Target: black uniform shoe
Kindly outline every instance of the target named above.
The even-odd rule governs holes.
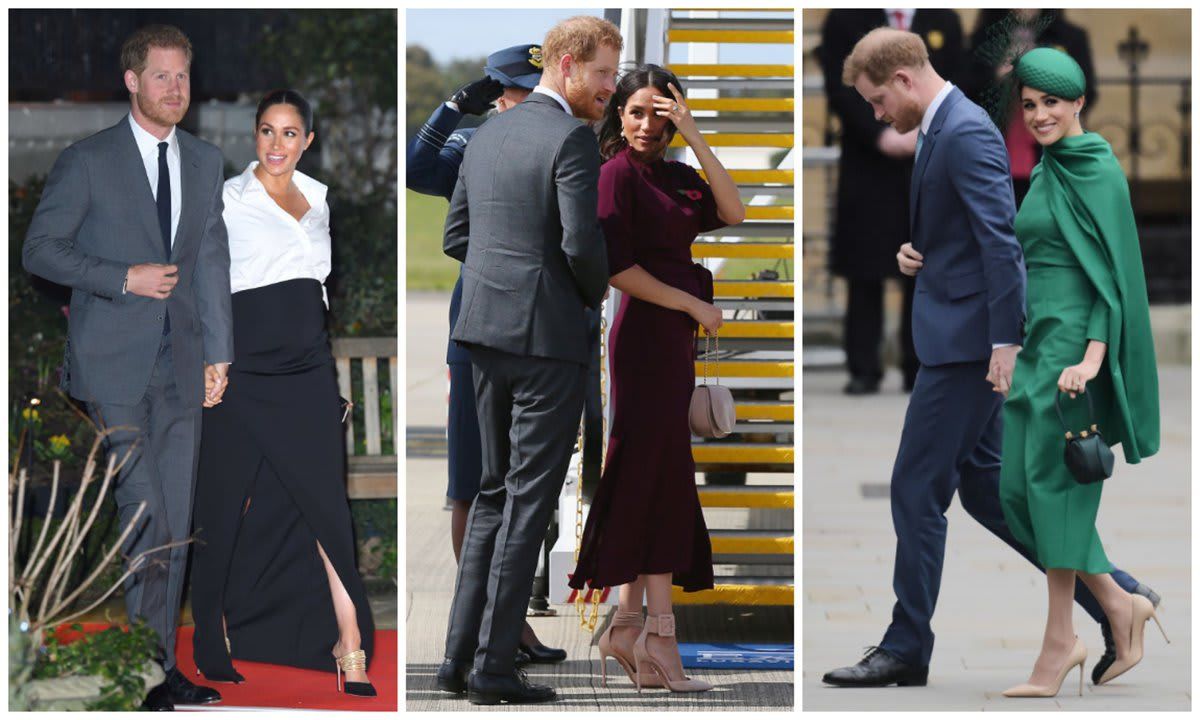
[[[464,694],[467,690],[467,681],[472,665],[472,661],[458,661],[446,657],[437,672],[436,683],[439,690],[456,694]]]
[[[518,704],[547,702],[556,699],[556,694],[554,688],[529,683],[524,671],[515,670],[511,675],[497,675],[485,673],[471,672],[468,681],[468,699],[472,704],[483,705],[495,705],[503,703]]]
[[[1105,651],[1094,666],[1091,677],[1094,685],[1098,684],[1099,680],[1116,660],[1116,652],[1110,624],[1106,617],[1100,624],[1105,645]],[[1157,608],[1161,601],[1161,597],[1151,589],[1140,582],[1133,592],[1144,596]]]
[[[519,647],[516,652],[515,657],[514,664],[518,667],[530,664],[534,661],[530,656]]]
[[[567,655],[566,650],[548,647],[538,642],[534,645],[520,643],[518,653],[524,652],[530,659],[530,662],[537,663],[550,663],[561,662],[567,659]]]
[[[858,376],[860,377],[852,377],[848,384],[843,389],[844,394],[853,396],[857,396],[875,394],[879,392],[879,381],[870,378]]]
[[[174,706],[171,700],[169,691],[164,683],[151,688],[141,705],[139,710],[146,711],[174,711]]]
[[[821,680],[827,684],[844,687],[882,687],[892,685],[903,686],[923,686],[927,685],[928,666],[915,666],[904,663],[879,647],[870,647],[865,657],[856,665],[837,669],[825,674]]]
[[[220,702],[222,696],[215,689],[196,685],[191,682],[176,667],[166,671],[166,680],[164,684],[170,694],[170,699],[174,705],[193,705],[210,704]]]

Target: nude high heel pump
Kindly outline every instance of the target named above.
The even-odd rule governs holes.
[[[706,682],[682,676],[682,679],[672,679],[666,670],[672,664],[651,654],[647,644],[647,639],[651,634],[664,638],[671,638],[671,642],[675,643],[675,618],[673,614],[663,615],[649,615],[646,619],[642,632],[634,646],[635,672],[640,679],[643,666],[653,672],[664,685],[672,692],[701,692],[710,690],[714,687]],[[643,686],[639,682],[638,687],[639,694]]]
[[[610,625],[601,636],[598,642],[602,674],[602,686],[607,687],[606,659],[610,657],[616,660],[629,677],[632,682],[642,687],[661,687],[656,675],[651,672],[644,673],[639,676],[635,669],[635,659],[612,644],[611,636],[614,627],[635,627],[641,630],[644,624],[641,611],[625,611],[617,610]]]
[[[1074,667],[1078,666],[1080,673],[1079,695],[1082,696],[1083,692],[1084,667],[1087,655],[1086,648],[1076,635],[1074,646],[1058,676],[1056,683],[1052,686],[1042,686],[1025,683],[1004,691],[1003,695],[1007,697],[1020,698],[1045,698],[1057,696],[1066,676]]]
[[[1096,685],[1104,684],[1130,670],[1140,662],[1144,654],[1144,634],[1146,622],[1150,619],[1154,620],[1165,640],[1170,643],[1158,618],[1154,607],[1150,600],[1139,594],[1134,593],[1130,594],[1132,605],[1132,622],[1130,632],[1130,647],[1128,657],[1123,659],[1119,657],[1102,676]]]

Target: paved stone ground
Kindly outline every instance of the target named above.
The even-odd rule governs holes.
[[[956,500],[948,513],[949,529],[941,593],[933,625],[937,640],[928,687],[851,690],[825,687],[819,680],[825,671],[858,661],[864,647],[878,643],[889,621],[894,597],[890,587],[895,543],[886,491],[907,401],[896,372],[889,374],[881,396],[848,399],[839,392],[846,379],[840,372],[810,372],[804,376],[803,415],[803,651],[802,708],[806,710],[1191,710],[1191,472],[1190,367],[1168,366],[1159,369],[1162,398],[1162,450],[1139,466],[1125,466],[1119,453],[1114,478],[1107,482],[1097,524],[1111,559],[1163,595],[1160,617],[1171,640],[1167,645],[1155,627],[1147,627],[1146,658],[1136,669],[1108,686],[1091,687],[1090,670],[1104,647],[1098,628],[1083,611],[1076,608],[1075,625],[1089,650],[1088,681],[1082,697],[1068,690],[1078,677],[1072,674],[1058,699],[1004,699],[1000,691],[1025,680],[1039,649],[1046,608],[1046,592],[1042,575],[966,515]]]
[[[553,704],[521,706],[521,710],[540,711],[618,710],[637,711],[757,710],[789,710],[794,707],[795,675],[792,671],[713,670],[692,673],[718,686],[711,692],[696,694],[671,694],[661,689],[640,694],[612,660],[608,664],[610,687],[601,687],[596,640],[609,620],[603,611],[594,634],[581,630],[573,607],[557,606],[559,616],[528,619],[545,644],[567,649],[568,661],[554,665],[531,665],[526,668],[531,681],[555,686],[561,699]],[[404,602],[406,649],[406,708],[411,711],[455,711],[513,709],[507,706],[479,707],[435,689],[434,676],[442,656],[455,570],[449,537],[449,513],[443,510],[447,465],[444,458],[411,456],[406,460],[405,505],[406,582]],[[406,422],[408,427],[444,427],[447,385],[444,361],[448,294],[411,293],[406,296],[407,346]],[[676,610],[680,638],[719,642],[778,642],[794,633],[794,608],[701,608],[683,607]]]

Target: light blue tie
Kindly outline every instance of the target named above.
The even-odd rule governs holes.
[[[923,145],[924,135],[923,131],[918,130],[918,137],[914,157],[914,162],[918,159]]]

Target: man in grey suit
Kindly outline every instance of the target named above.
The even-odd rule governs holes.
[[[481,490],[469,513],[447,636],[446,658],[438,672],[438,688],[467,695],[474,704],[541,702],[556,697],[552,688],[529,684],[513,665],[538,553],[565,476],[583,406],[588,357],[586,308],[599,306],[608,284],[607,252],[596,216],[600,157],[594,132],[579,120],[599,120],[612,93],[622,41],[617,27],[598,17],[577,16],[550,29],[542,46],[543,78],[526,101],[483,124],[467,147],[445,225],[444,251],[464,263],[462,307],[451,338],[470,347],[483,451]]]
[[[55,162],[23,247],[23,265],[28,271],[72,289],[62,387],[84,403],[99,428],[120,428],[108,437],[108,451],[119,459],[130,453],[113,490],[122,527],[129,525],[141,503],[146,507],[123,550],[127,558],[170,544],[172,548],[151,553],[124,585],[128,618],[142,617],[158,635],[166,682],[151,691],[143,708],[170,711],[175,703],[207,703],[221,700],[217,691],[191,684],[176,667],[174,648],[186,565],[202,408],[219,403],[233,354],[228,241],[222,217],[223,162],[220,150],[175,127],[189,108],[191,44],[182,32],[170,26],[150,26],[137,30],[122,47],[123,78],[131,97],[130,114],[112,127],[68,147]]]

